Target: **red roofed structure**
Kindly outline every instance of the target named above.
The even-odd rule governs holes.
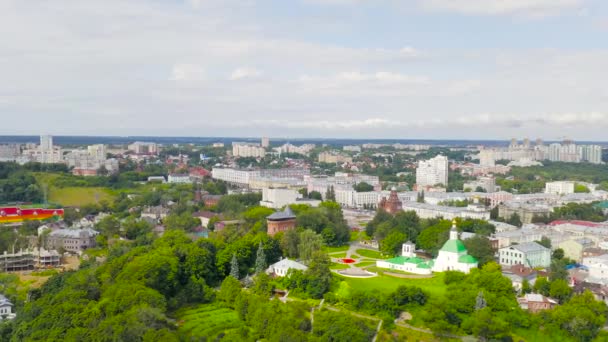
[[[576,220],[556,220],[548,224],[554,226],[569,224],[582,226],[591,227],[599,227],[604,226],[600,223],[592,222],[590,221]]]
[[[10,223],[21,222],[27,220],[43,220],[53,218],[62,218],[64,214],[64,209],[54,209],[32,208],[8,207],[0,207],[0,224],[5,223]]]

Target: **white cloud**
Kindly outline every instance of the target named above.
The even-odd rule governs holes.
[[[583,6],[584,0],[419,0],[422,7],[429,10],[447,11],[470,15],[519,15],[535,17],[539,16],[554,15],[575,9],[579,9]]]
[[[229,78],[231,80],[236,80],[252,78],[256,78],[262,75],[262,73],[260,70],[253,68],[246,67],[242,67],[234,70],[231,74]]]
[[[201,81],[205,79],[205,69],[198,65],[194,64],[175,64],[172,68],[171,73],[170,80],[177,81]]]

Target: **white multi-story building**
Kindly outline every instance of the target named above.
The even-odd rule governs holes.
[[[212,170],[212,178],[234,184],[244,186],[248,186],[251,179],[255,176],[259,175],[259,170],[244,170],[229,168],[215,168],[215,166]]]
[[[344,151],[355,152],[361,152],[361,147],[357,145],[347,145],[342,147]]]
[[[608,254],[592,257],[586,257],[582,259],[582,264],[587,268],[589,272],[589,276],[586,280],[587,282],[596,283],[608,284]]]
[[[481,188],[487,193],[492,193],[496,191],[496,187],[495,178],[490,176],[484,176],[476,178],[477,180],[465,183],[464,182],[463,189],[468,189],[471,191],[477,191],[477,188]]]
[[[96,175],[99,170],[103,167],[110,173],[118,172],[119,168],[118,160],[111,158],[110,159],[106,158],[106,146],[99,144],[88,146],[87,150],[73,150],[65,156],[64,160],[69,167],[73,168],[72,173],[79,175]]]
[[[427,203],[409,202],[403,202],[402,207],[404,211],[415,211],[420,218],[436,218],[441,217],[445,219],[453,219],[458,217],[465,218],[489,220],[490,218],[490,211],[483,209],[479,206],[474,205],[470,205],[467,207],[456,207],[432,205]]]
[[[136,154],[158,154],[159,150],[158,146],[156,143],[150,142],[135,142],[133,143],[128,145],[128,150],[133,152]]]
[[[279,153],[279,154],[284,153],[295,153],[304,155],[308,155],[316,146],[317,145],[311,144],[304,144],[300,146],[296,146],[292,144],[288,143],[287,143],[283,145],[275,148],[273,149]]]
[[[193,182],[192,181],[190,177],[189,174],[169,174],[168,177],[168,183],[188,184]]]
[[[62,153],[61,149],[53,145],[53,137],[49,135],[40,135],[40,144],[37,150],[24,151],[24,154],[29,154],[31,158],[38,162],[43,163],[60,163],[62,158]]]
[[[252,157],[259,158],[264,157],[266,153],[266,149],[260,145],[251,143],[233,142],[232,145],[232,153],[234,157]]]
[[[270,141],[268,137],[262,137],[261,140],[261,146],[264,148],[268,148],[270,144]]]
[[[290,204],[297,203],[295,202],[303,196],[296,190],[288,189],[282,189],[264,188],[262,191],[262,200],[259,204],[266,207],[278,209]]]
[[[588,163],[598,164],[602,163],[602,147],[598,145],[583,145],[582,148],[582,160],[585,161],[590,162]]]
[[[545,186],[545,193],[550,194],[565,195],[574,193],[575,186],[574,182],[568,181],[557,181],[553,182],[547,182]]]
[[[448,160],[446,156],[439,155],[429,160],[422,160],[418,162],[418,166],[416,170],[416,182],[418,186],[433,186],[439,184],[446,186],[448,185]]]
[[[545,268],[550,266],[551,260],[551,250],[535,242],[529,242],[527,243],[519,244],[501,248],[499,250],[499,263],[502,265],[514,265],[521,264],[525,266],[534,268],[537,267],[541,267]]]
[[[332,152],[323,152],[318,155],[318,161],[321,163],[328,163],[332,164],[341,163],[352,163],[352,157]]]

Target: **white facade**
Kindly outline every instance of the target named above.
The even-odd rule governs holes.
[[[270,141],[268,137],[262,137],[261,140],[261,146],[264,148],[268,148],[270,143]]]
[[[259,171],[255,170],[243,170],[228,168],[212,168],[212,178],[224,181],[230,183],[234,184],[247,186],[252,178],[257,175],[259,175]]]
[[[354,152],[361,152],[361,147],[357,145],[346,145],[348,146],[343,146],[343,150],[345,151]]]
[[[265,148],[256,144],[233,142],[232,147],[232,153],[234,157],[253,157],[257,158],[264,157],[266,153]]]
[[[158,154],[159,150],[158,146],[156,143],[148,142],[135,142],[133,143],[128,145],[128,151],[132,151],[136,154]]]
[[[418,186],[433,186],[439,184],[446,186],[448,185],[448,160],[446,156],[439,155],[429,160],[422,160],[418,162],[418,166],[416,170],[416,182]]]
[[[499,263],[502,265],[513,265],[522,264],[525,266],[534,268],[537,267],[549,267],[551,260],[551,250],[535,242],[530,242],[526,243],[504,247],[499,249]]]
[[[440,250],[437,257],[434,261],[432,268],[432,272],[459,271],[469,273],[471,269],[476,268],[478,264],[477,260],[473,257],[469,255],[463,243],[458,238],[458,233],[455,226],[455,221],[450,231],[449,239]]]
[[[588,282],[599,283],[608,283],[608,253],[600,256],[594,257],[587,257],[582,259],[582,264],[589,269],[589,277],[587,280]]]
[[[272,265],[267,269],[267,273],[282,277],[286,276],[290,269],[300,270],[304,271],[308,269],[308,267],[298,262],[291,260],[287,259],[283,259],[278,262]]]
[[[99,144],[95,145],[87,146],[87,150],[74,150],[67,154],[65,156],[64,160],[68,166],[74,168],[77,174],[79,169],[82,174],[96,173],[102,166],[110,173],[118,172],[119,168],[118,160],[113,158],[107,158],[106,149],[105,145]]]
[[[556,181],[554,182],[547,182],[545,186],[545,193],[550,194],[565,195],[574,193],[574,190],[575,186],[574,182],[568,181]]]
[[[262,200],[259,204],[266,207],[278,209],[290,204],[294,204],[299,199],[303,197],[297,190],[289,189],[282,189],[264,188],[262,191]]]
[[[168,177],[168,183],[176,183],[187,184],[192,182],[190,176],[187,174],[169,174]]]
[[[12,312],[12,309],[13,305],[5,296],[0,294],[0,321],[1,321],[5,318],[10,320],[15,318],[16,314]]]
[[[405,202],[401,205],[404,211],[415,211],[420,218],[433,218],[442,217],[445,219],[453,219],[458,217],[465,218],[489,220],[490,218],[490,212],[486,210],[480,211],[468,209],[470,207],[459,207],[441,206],[424,203],[412,202]]]
[[[352,157],[332,152],[323,152],[318,155],[318,161],[322,163],[328,163],[332,164],[339,163],[352,163]]]

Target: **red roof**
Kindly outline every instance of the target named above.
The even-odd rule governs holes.
[[[550,223],[549,224],[549,225],[554,226],[566,224],[570,224],[583,226],[590,227],[597,227],[602,226],[601,224],[594,222],[578,220],[557,220]]]

